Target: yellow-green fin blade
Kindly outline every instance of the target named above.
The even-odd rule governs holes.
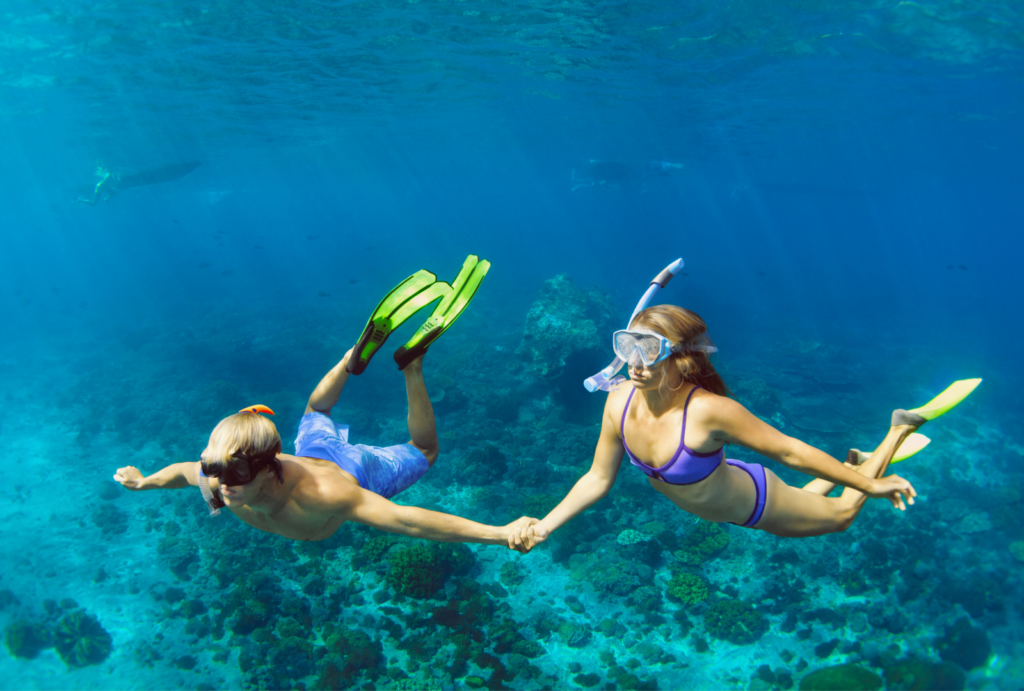
[[[425,353],[428,347],[450,327],[462,313],[471,301],[490,267],[490,262],[486,260],[479,260],[476,255],[469,255],[449,291],[434,310],[430,317],[395,354],[394,358],[400,369],[404,369],[411,361]]]
[[[940,394],[923,406],[907,411],[919,415],[927,420],[932,420],[946,413],[965,399],[982,381],[981,377],[956,381]]]
[[[446,282],[438,281],[428,287],[402,303],[390,317],[392,329],[396,328],[407,320],[422,308],[439,298],[447,298],[452,291],[451,287]]]
[[[909,458],[924,449],[931,441],[929,438],[922,434],[914,432],[902,442],[890,463],[895,463]]]
[[[394,329],[398,327],[418,310],[445,294],[450,288],[445,282],[438,283],[434,274],[425,270],[420,270],[400,283],[383,298],[370,317],[348,363],[347,370],[353,374],[362,374],[370,360],[383,344]]]

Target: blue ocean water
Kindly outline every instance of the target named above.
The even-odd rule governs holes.
[[[320,1],[288,2],[9,0],[0,7],[0,398],[9,476],[1,491],[0,687],[13,689],[302,688],[948,688],[1003,689],[1024,687],[1024,529],[1021,522],[1022,436],[1021,298],[1024,18],[1018,3],[939,1],[632,2]],[[848,532],[802,540],[696,521],[654,493],[631,467],[623,468],[610,495],[526,556],[491,545],[446,549],[348,524],[325,542],[297,543],[252,529],[229,515],[209,519],[198,490],[127,493],[110,476],[128,464],[148,472],[197,457],[216,421],[249,403],[270,405],[288,451],[310,390],[357,338],[374,304],[399,280],[423,267],[450,281],[469,252],[494,265],[467,313],[430,349],[425,366],[442,445],[440,461],[398,500],[500,526],[522,515],[544,516],[591,465],[605,395],[586,393],[581,381],[611,360],[610,341],[655,273],[680,255],[687,267],[657,299],[699,312],[720,350],[714,361],[740,402],[774,426],[837,457],[879,443],[893,408],[920,405],[958,378],[986,380],[965,403],[925,429],[933,444],[894,470],[914,482],[920,498],[904,515],[871,500]],[[391,445],[407,440],[405,388],[388,355],[416,329],[414,319],[346,390],[334,414],[361,444]],[[565,320],[540,348],[531,336],[531,308]],[[763,463],[794,485],[802,476],[740,448],[729,456]],[[97,189],[103,170],[121,182]]]

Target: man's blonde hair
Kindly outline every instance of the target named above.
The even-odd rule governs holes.
[[[273,422],[263,415],[250,412],[240,412],[222,419],[212,432],[206,449],[203,454],[203,460],[210,462],[222,462],[226,465],[231,465],[233,456],[244,455],[251,457],[273,459],[269,465],[281,481],[280,463],[275,458],[282,450],[281,438]]]

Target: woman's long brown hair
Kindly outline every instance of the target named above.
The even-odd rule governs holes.
[[[700,316],[689,310],[673,305],[657,305],[643,309],[631,323],[631,327],[640,327],[659,333],[674,343],[683,343],[692,342],[707,331],[706,324]],[[669,357],[666,363],[676,366],[682,377],[684,383],[691,383],[721,396],[732,396],[731,392],[712,364],[707,353],[697,350],[684,350]]]

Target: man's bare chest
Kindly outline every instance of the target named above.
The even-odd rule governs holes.
[[[308,513],[298,509],[287,509],[274,516],[268,516],[259,514],[250,510],[238,513],[239,517],[245,522],[253,527],[263,531],[273,533],[292,540],[317,541],[329,538],[345,521],[337,516],[324,516]]]

